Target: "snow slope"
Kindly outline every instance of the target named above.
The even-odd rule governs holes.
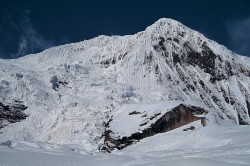
[[[29,116],[21,122],[9,124],[0,130],[0,143],[9,140],[13,143],[24,142],[57,144],[71,146],[79,145],[87,152],[97,152],[105,142],[104,134],[107,129],[112,130],[114,138],[121,138],[143,130],[156,122],[161,116],[180,104],[186,104],[190,106],[196,106],[204,109],[209,113],[205,114],[207,126],[226,123],[239,124],[249,124],[250,104],[249,90],[250,80],[249,58],[237,55],[217,43],[206,38],[201,34],[188,28],[175,20],[167,19],[161,19],[144,30],[134,35],[124,36],[99,36],[93,39],[51,48],[37,54],[28,55],[19,59],[7,60],[0,60],[0,101],[8,104],[16,100],[22,101],[29,108],[24,111]],[[132,111],[140,112],[142,114],[129,115]],[[162,113],[151,120],[147,120],[158,113]],[[146,125],[140,126],[144,121],[148,121]],[[141,117],[144,112],[148,117]]]
[[[196,123],[191,124],[192,125],[196,126],[197,130],[184,132],[180,129],[166,133],[161,134],[144,140],[135,145],[121,151],[115,151],[111,154],[107,154],[94,153],[88,154],[80,147],[71,148],[66,146],[61,146],[41,143],[39,144],[35,144],[19,143],[10,148],[6,146],[0,146],[0,166],[9,166],[24,165],[29,166],[38,165],[45,166],[49,165],[72,166],[84,165],[93,166],[99,165],[106,166],[115,166],[119,165],[126,166],[136,166],[140,165],[151,166],[153,165],[162,166],[168,165],[173,166],[179,165],[192,166],[198,166],[202,165],[206,166],[210,166],[214,165],[219,166],[246,166],[250,164],[250,149],[249,138],[250,126],[238,126],[234,125],[226,126],[217,126],[201,127]]]

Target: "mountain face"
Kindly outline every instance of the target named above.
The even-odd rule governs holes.
[[[77,144],[83,146],[86,151],[100,151],[110,152],[116,149],[122,149],[137,142],[142,139],[177,128],[195,121],[200,121],[202,126],[227,123],[233,123],[241,125],[250,124],[250,73],[249,58],[237,55],[217,43],[206,38],[201,34],[188,28],[175,20],[167,19],[161,19],[144,30],[134,35],[124,36],[100,36],[90,40],[51,48],[37,54],[28,55],[14,60],[0,60],[0,127],[0,142],[10,140],[14,142],[22,141],[33,142],[44,142],[60,144]],[[13,112],[22,115],[18,123],[8,123],[8,117],[3,115],[7,108],[11,108],[18,100],[21,110]]]

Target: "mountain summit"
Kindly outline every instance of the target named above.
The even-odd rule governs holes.
[[[200,126],[218,125],[229,123],[244,125],[250,124],[250,98],[249,94],[250,80],[250,73],[249,58],[237,55],[218,43],[208,39],[198,32],[188,28],[175,20],[162,18],[145,30],[134,35],[122,36],[99,36],[90,40],[51,48],[39,53],[12,60],[0,60],[0,90],[1,128],[0,142],[10,140],[14,142],[22,141],[33,142],[42,142],[62,144],[75,144],[82,145],[86,151],[100,151],[110,152],[116,149],[122,149],[137,142],[142,139],[175,129],[193,122],[200,122]],[[191,127],[185,130],[192,130],[195,128]]]

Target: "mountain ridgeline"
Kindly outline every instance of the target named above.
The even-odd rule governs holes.
[[[161,19],[144,30],[134,35],[122,36],[100,36],[90,40],[51,48],[37,54],[30,55],[14,60],[1,60],[0,71],[0,102],[17,100],[22,101],[27,108],[24,112],[29,112],[27,116],[20,122],[4,127],[1,132],[5,135],[0,141],[10,140],[15,141],[40,141],[65,144],[82,144],[88,151],[95,150],[110,152],[115,149],[122,149],[135,143],[144,138],[172,130],[195,121],[201,121],[202,126],[213,124],[232,123],[243,125],[250,125],[250,69],[249,65],[250,59],[236,54],[219,44],[208,39],[198,32],[190,29],[175,20],[169,19]],[[7,133],[19,134],[25,128],[26,134],[18,137],[11,136]],[[23,77],[17,77],[18,73]]]

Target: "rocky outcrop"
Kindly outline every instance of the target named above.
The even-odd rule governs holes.
[[[2,104],[4,103],[0,102],[0,129],[6,126],[7,124],[3,122],[6,121],[10,123],[14,123],[19,122],[24,119],[26,119],[27,115],[23,112],[26,108],[27,110],[27,106],[23,105],[22,102],[18,101],[15,100],[14,103],[10,104]]]
[[[249,117],[250,113],[249,108],[249,90],[246,79],[250,75],[250,71],[248,67],[243,65],[240,61],[236,60],[236,57],[223,55],[211,47],[211,42],[205,40],[200,36],[195,36],[197,37],[195,41],[186,41],[184,36],[179,33],[172,34],[167,30],[168,33],[155,38],[157,44],[152,46],[159,56],[160,54],[172,71],[171,72],[161,69],[159,71],[159,66],[164,66],[160,64],[153,65],[158,59],[151,55],[147,62],[152,64],[155,68],[150,70],[155,70],[155,76],[161,80],[165,77],[168,84],[172,84],[174,87],[178,87],[182,83],[186,84],[181,90],[189,96],[194,93],[198,95],[200,100],[208,107],[215,110],[218,109],[229,119],[241,125],[245,125],[249,124]],[[237,112],[233,115],[229,112],[225,102],[231,105],[231,109]],[[204,79],[198,72],[202,72],[208,79]],[[218,112],[218,117],[225,119],[222,114]],[[184,96],[178,96],[178,99],[185,100]],[[177,77],[172,75],[170,72],[177,73]],[[245,99],[244,101],[239,101],[240,98]],[[232,88],[235,85],[239,87]],[[165,84],[160,81],[161,85]],[[240,94],[240,96],[236,96]]]
[[[196,128],[193,126],[188,127],[190,128],[183,129],[183,131],[194,130]]]
[[[121,150],[122,149],[137,142],[142,139],[148,137],[155,135],[159,133],[164,133],[190,123],[199,120],[201,120],[202,125],[205,126],[206,124],[204,115],[208,112],[202,108],[197,107],[193,106],[188,106],[181,104],[165,114],[149,127],[145,129],[141,132],[133,133],[131,136],[119,138],[114,138],[111,136],[112,132],[109,128],[109,124],[107,124],[107,128],[104,134],[105,142],[103,146],[100,149],[101,151],[106,152],[110,152],[115,149]]]

